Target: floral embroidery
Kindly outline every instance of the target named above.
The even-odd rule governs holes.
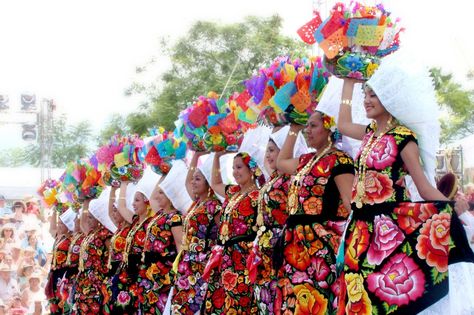
[[[183,250],[179,257],[178,268],[175,278],[175,287],[172,299],[172,313],[193,315],[201,309],[207,289],[207,284],[201,277],[210,254],[210,251],[217,238],[217,226],[215,222],[215,217],[219,215],[222,209],[220,203],[217,199],[213,198],[202,202],[197,202],[192,205],[186,216],[183,239]]]
[[[382,268],[379,272],[372,273],[367,277],[368,289],[383,301],[387,302],[389,305],[394,304],[400,306],[415,300],[423,295],[425,284],[425,276],[414,260],[403,253],[400,253],[392,257]]]
[[[354,173],[352,159],[340,151],[333,151],[324,156],[301,178],[298,188],[298,204],[295,219],[300,215],[306,215],[304,220],[293,226],[286,226],[286,232],[282,237],[284,241],[283,250],[283,265],[278,271],[278,279],[274,305],[275,314],[325,314],[334,312],[339,292],[341,286],[335,284],[336,277],[335,254],[338,249],[340,238],[344,229],[348,211],[338,211],[338,208],[343,205],[332,174]],[[315,153],[301,156],[298,170],[302,169]],[[338,200],[329,207],[325,205],[326,200]],[[311,215],[315,217],[315,222],[305,222]],[[328,218],[318,220],[318,215],[323,215]],[[344,215],[339,217],[338,213]]]

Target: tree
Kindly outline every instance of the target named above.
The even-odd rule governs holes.
[[[59,168],[65,167],[67,162],[79,159],[77,158],[87,157],[90,152],[89,144],[92,139],[92,131],[90,123],[85,120],[73,125],[68,126],[66,116],[62,115],[54,119],[53,130],[53,136],[51,166]],[[41,152],[40,143],[36,142],[26,147],[16,148],[3,152],[7,158],[3,158],[0,162],[2,166],[7,166],[12,167],[24,165],[29,165],[37,167],[40,166]]]
[[[242,80],[250,78],[251,74],[264,65],[270,63],[275,57],[288,54],[294,56],[303,55],[307,46],[298,40],[281,35],[282,23],[282,18],[276,15],[268,18],[250,16],[245,18],[243,22],[231,24],[222,24],[205,21],[198,21],[190,29],[186,35],[178,39],[171,47],[162,41],[162,53],[169,57],[172,63],[171,68],[162,74],[157,84],[146,85],[134,83],[127,93],[145,95],[147,102],[142,106],[140,111],[127,116],[127,122],[133,132],[142,133],[148,128],[154,126],[163,126],[168,129],[172,129],[179,112],[196,97],[211,91],[221,94],[228,81],[224,97],[232,92],[243,90]],[[136,72],[147,72],[147,67],[139,67]],[[150,64],[157,63],[153,60]]]
[[[441,143],[446,143],[474,133],[474,115],[472,114],[474,111],[474,90],[464,89],[460,84],[453,81],[452,74],[444,74],[440,68],[431,68],[431,74],[434,79],[436,92],[437,92],[438,101],[442,108],[447,111],[447,116],[442,118],[441,123],[442,132],[441,133]],[[467,75],[467,79],[471,81],[474,79],[472,71]]]
[[[99,146],[107,142],[113,135],[117,134],[124,135],[129,134],[130,128],[127,123],[127,118],[117,113],[113,113],[109,118],[104,128],[100,132],[98,138],[98,144]]]

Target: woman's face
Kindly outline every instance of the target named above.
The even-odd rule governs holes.
[[[68,231],[68,229],[66,225],[59,219],[58,222],[58,230],[59,234],[66,234]]]
[[[30,278],[29,281],[30,287],[35,288],[37,288],[38,287],[40,283],[40,279],[36,278]]]
[[[136,192],[135,195],[133,203],[133,207],[136,214],[140,216],[146,215],[146,214],[148,210],[146,199],[146,197],[140,192]]]
[[[119,224],[123,222],[124,220],[124,219],[120,213],[115,205],[112,205],[113,209],[112,208],[111,218],[113,222]]]
[[[170,200],[161,188],[161,187],[158,186],[156,190],[156,199],[159,209],[169,209],[171,206],[171,202]]]
[[[248,166],[244,163],[242,157],[238,156],[236,156],[233,161],[233,175],[236,181],[240,186],[244,186],[248,184],[252,179],[252,175],[251,171]]]
[[[305,130],[307,142],[310,147],[317,149],[321,148],[323,145],[327,143],[327,140],[330,134],[329,130],[325,129],[321,115],[319,112],[314,112],[316,113],[312,114],[308,120]]]
[[[89,232],[93,230],[97,227],[99,223],[95,218],[90,212],[87,212],[83,217],[84,221],[85,220],[83,224],[84,226],[87,230],[87,232]]]
[[[204,176],[201,171],[197,169],[194,173],[191,182],[192,192],[194,196],[201,196],[208,193],[209,187],[209,186]]]
[[[3,233],[3,237],[7,239],[9,239],[13,237],[13,230],[11,229],[4,229]]]
[[[364,107],[366,111],[366,114],[367,118],[374,119],[382,115],[387,114],[386,110],[383,106],[375,92],[367,86],[364,89],[364,95],[365,93],[364,102]]]
[[[273,170],[277,169],[276,168],[276,163],[278,155],[280,151],[280,150],[272,140],[270,140],[267,145],[265,157],[267,163],[269,167]]]

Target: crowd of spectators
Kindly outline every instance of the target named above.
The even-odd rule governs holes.
[[[44,293],[44,288],[50,265],[50,256],[53,240],[49,232],[49,224],[37,199],[33,197],[26,198],[7,203],[4,196],[0,194],[0,314],[46,314],[47,305]]]

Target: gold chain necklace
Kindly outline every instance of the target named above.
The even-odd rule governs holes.
[[[187,236],[189,229],[189,223],[190,219],[200,207],[204,205],[209,199],[210,198],[206,198],[199,202],[196,202],[192,208],[189,211],[186,216],[184,220],[184,226],[183,235],[182,246],[183,250],[187,250],[189,246],[189,239],[188,241]]]
[[[281,174],[277,174],[274,178],[267,182],[262,187],[259,192],[258,205],[258,212],[256,222],[256,226],[253,227],[254,230],[257,230],[257,235],[260,236],[265,232],[266,228],[264,224],[264,219],[263,214],[265,206],[264,202],[264,198],[265,194],[269,193],[275,182],[283,176]],[[271,216],[270,212],[269,215]]]
[[[148,215],[142,222],[137,222],[130,230],[126,238],[126,244],[125,251],[123,255],[123,262],[128,265],[128,257],[130,253],[133,242],[134,237],[137,232],[148,219]]]
[[[366,162],[368,157],[370,153],[377,145],[381,140],[385,134],[395,127],[397,123],[393,121],[393,116],[390,116],[389,120],[387,121],[387,125],[384,131],[379,134],[375,140],[374,140],[376,129],[374,131],[371,135],[367,142],[362,151],[359,159],[358,172],[358,180],[356,186],[356,191],[355,202],[358,209],[362,208],[365,195],[365,179],[367,170],[367,166]]]
[[[256,186],[257,185],[253,184],[244,192],[240,191],[233,196],[232,197],[229,202],[226,206],[223,215],[221,231],[219,238],[220,239],[222,243],[224,243],[229,240],[229,222],[228,217],[236,205],[253,190]]]
[[[288,195],[288,199],[287,208],[290,215],[294,215],[297,211],[298,201],[298,188],[301,183],[301,179],[308,174],[308,173],[321,158],[329,152],[332,148],[332,142],[330,142],[326,148],[318,155],[315,154],[311,160],[296,174],[291,183]]]
[[[79,256],[79,271],[82,272],[84,271],[84,262],[86,259],[85,255],[87,254],[87,248],[90,242],[91,242],[95,235],[100,229],[100,227],[99,226],[96,230],[87,235],[81,244]]]
[[[108,259],[107,268],[110,270],[112,267],[112,261],[113,251],[114,245],[118,237],[121,237],[123,232],[128,226],[126,223],[124,227],[123,227],[112,236],[110,242],[108,253]]]
[[[53,260],[52,267],[50,267],[54,270],[55,267],[56,269],[57,263],[57,253],[59,245],[66,237],[67,239],[67,235],[64,234],[63,233],[57,242],[55,247],[54,245],[53,256],[52,254]]]
[[[66,261],[66,265],[68,265],[68,267],[71,263],[71,257],[73,253],[74,247],[74,246],[81,236],[83,236],[82,232],[78,232],[72,239],[69,247]]]

